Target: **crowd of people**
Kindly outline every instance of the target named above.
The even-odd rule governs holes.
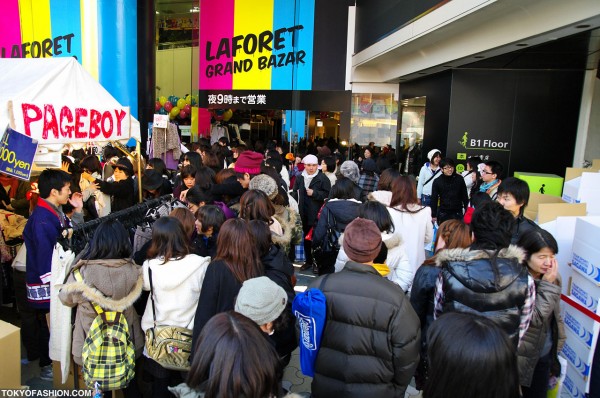
[[[559,308],[561,282],[555,257],[559,249],[553,237],[523,215],[530,195],[527,183],[514,177],[504,178],[502,164],[470,157],[465,172],[457,175],[455,161],[432,148],[418,176],[401,174],[394,153],[368,146],[346,161],[343,149],[326,142],[304,148],[304,153],[286,153],[274,142],[258,142],[252,147],[222,139],[212,146],[203,138],[181,157],[180,170],[168,170],[160,158],[149,159],[140,164],[107,146],[101,158],[76,151],[65,155],[62,169],[45,169],[37,179],[37,196],[23,234],[26,250],[26,276],[19,280],[27,294],[17,301],[21,313],[29,318],[22,331],[28,360],[39,359],[42,378],[53,378],[48,352],[50,289],[60,289],[60,302],[76,309],[71,350],[74,362],[86,369],[90,330],[100,309],[123,313],[135,359],[135,375],[121,386],[125,396],[182,397],[279,397],[289,393],[281,385],[283,370],[300,341],[293,306],[296,278],[293,262],[301,262],[299,270],[320,275],[308,286],[322,291],[326,299],[326,319],[316,359],[311,394],[316,397],[403,397],[412,378],[424,397],[544,397],[561,370],[556,357],[565,340]],[[133,206],[138,201],[140,180],[142,198],[150,199],[172,194],[182,205],[153,223],[150,241],[134,251],[130,232],[114,218],[100,223],[85,249],[73,263],[63,284],[50,286],[53,251],[58,240],[68,237],[68,228]],[[191,346],[186,370],[168,367],[148,347],[148,338],[160,324],[189,331]]]

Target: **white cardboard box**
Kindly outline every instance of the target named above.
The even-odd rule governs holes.
[[[572,264],[572,268],[597,286],[600,286],[600,250],[597,244],[593,246],[577,238],[577,234],[573,242],[572,253],[573,251]]]
[[[572,203],[586,203],[587,207],[588,215],[600,215],[600,172],[584,172],[581,176],[568,181],[564,184],[562,197],[565,202]]]
[[[600,297],[600,288],[599,288],[583,276],[576,272],[573,272],[571,276],[569,292],[569,297],[578,302],[583,306],[593,312],[598,313],[598,308]]]
[[[578,217],[575,225],[575,229],[574,240],[581,241],[593,246],[598,246],[598,243],[600,243],[600,217],[596,216],[589,216],[585,217]]]
[[[565,302],[564,306],[563,317],[565,329],[571,331],[575,337],[576,336],[578,341],[582,343],[590,349],[594,348],[598,338],[598,333],[600,330],[600,324],[588,316]]]
[[[566,329],[565,331],[567,336],[566,341],[560,354],[565,358],[574,369],[577,376],[587,383],[590,375],[594,352],[590,348],[579,342],[578,338],[572,334],[570,330]]]
[[[568,363],[567,368],[566,376],[563,382],[562,392],[561,397],[586,398],[587,383],[580,378],[577,374],[575,369]]]

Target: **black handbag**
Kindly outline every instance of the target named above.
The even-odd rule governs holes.
[[[341,232],[337,230],[335,220],[332,221],[331,213],[329,210],[327,214],[326,234],[322,242],[313,242],[313,248],[312,248],[314,260],[318,269],[318,274],[321,275],[335,272],[335,262],[340,249],[339,239],[341,234]]]

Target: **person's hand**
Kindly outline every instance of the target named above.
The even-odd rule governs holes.
[[[63,161],[61,165],[61,170],[66,172],[70,174],[69,167],[70,167],[70,163],[66,161]]]
[[[179,200],[183,202],[187,202],[186,197],[187,193],[189,189],[188,189],[186,190],[185,190],[180,193]]]
[[[90,182],[94,182],[95,180],[95,179],[90,173],[84,172],[81,174],[82,178],[83,178]]]
[[[551,260],[550,267],[549,267],[547,272],[543,275],[542,280],[544,280],[551,283],[554,283],[557,278],[558,274],[558,266],[557,261],[555,257],[554,256]]]
[[[89,186],[89,188],[93,191],[97,191],[99,189],[99,185],[94,182],[92,182]]]
[[[83,197],[82,193],[78,192],[74,192],[69,200],[69,202],[76,210],[78,209],[82,209],[83,207]]]
[[[436,217],[432,217],[432,224],[435,224],[437,222],[437,218]]]
[[[308,196],[312,196],[314,191],[312,191],[314,190],[309,188],[305,190],[307,191],[306,192]]]

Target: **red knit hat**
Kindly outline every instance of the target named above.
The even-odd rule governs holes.
[[[253,175],[260,174],[260,168],[261,164],[264,159],[262,154],[252,151],[243,151],[239,156],[234,166],[234,171],[240,173],[247,173]]]

